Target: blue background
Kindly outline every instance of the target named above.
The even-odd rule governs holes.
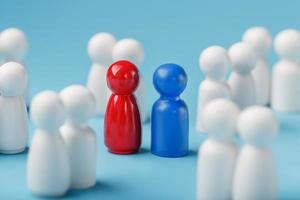
[[[209,45],[218,44],[228,48],[232,43],[239,41],[244,30],[251,26],[264,25],[274,34],[285,28],[300,28],[299,17],[299,1],[286,1],[282,2],[254,0],[250,1],[164,1],[160,0],[154,1],[129,0],[125,1],[88,1],[84,0],[72,1],[42,1],[0,0],[0,30],[10,27],[17,27],[25,31],[28,37],[30,48],[25,61],[29,71],[32,96],[41,90],[50,89],[58,91],[67,86],[74,83],[85,84],[87,75],[91,64],[86,52],[86,46],[89,39],[95,33],[104,31],[113,33],[117,38],[132,37],[141,41],[145,48],[146,55],[144,64],[140,68],[147,86],[147,103],[149,110],[153,101],[158,97],[152,85],[152,74],[157,66],[163,63],[170,62],[178,63],[184,67],[188,75],[188,87],[182,96],[187,102],[190,112],[190,153],[187,157],[175,159],[160,158],[153,155],[149,152],[150,140],[150,124],[143,126],[143,143],[141,152],[135,155],[125,156],[118,156],[107,153],[103,143],[103,120],[92,120],[91,124],[97,133],[99,146],[98,167],[98,181],[96,187],[88,190],[78,191],[72,191],[64,198],[71,199],[163,199],[184,200],[195,199],[196,167],[197,150],[205,136],[195,133],[195,114],[198,85],[203,78],[198,65],[198,57],[201,51]],[[300,144],[300,114],[278,114],[281,122],[281,132],[273,148],[277,161],[280,199],[300,199],[300,162],[299,158]],[[35,199],[26,188],[26,178],[25,174],[27,153],[9,156],[0,155],[0,198],[29,199]],[[273,52],[270,56],[271,63],[275,63],[276,59]],[[33,129],[31,124],[31,134]]]

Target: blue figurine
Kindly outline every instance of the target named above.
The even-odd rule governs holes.
[[[188,151],[189,120],[188,108],[184,101],[180,99],[180,95],[186,87],[187,83],[187,76],[183,68],[176,64],[163,64],[156,69],[153,76],[153,83],[156,89],[160,94],[160,98],[153,104],[151,122],[151,152],[157,156],[168,157],[181,157],[187,155]]]

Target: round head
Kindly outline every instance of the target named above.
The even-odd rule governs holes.
[[[244,40],[242,41],[248,44],[254,49],[256,54],[260,57],[266,57],[270,48],[271,48],[272,42],[272,38],[270,32],[264,27],[255,27],[248,29],[244,34],[242,40]]]
[[[208,132],[209,135],[218,139],[227,140],[231,140],[235,134],[237,121],[240,111],[236,104],[235,105],[232,101],[225,99],[217,99],[210,101],[205,107],[202,114],[202,116],[204,129]]]
[[[259,146],[266,145],[273,140],[276,135],[277,135],[278,129],[278,123],[275,115],[272,110],[268,108],[260,106],[255,106],[248,108],[242,112],[239,118],[238,123],[238,131],[242,138],[245,142],[246,143]]]
[[[114,47],[113,49],[113,53],[112,53],[114,61],[123,60],[127,60],[133,63],[138,66],[141,65],[144,59],[144,51],[143,47],[140,42],[134,39],[128,38],[118,41],[117,43]]]
[[[229,59],[227,52],[223,47],[217,46],[212,46],[207,48],[200,54],[199,61],[200,68],[204,74],[206,76],[211,79],[217,80],[221,80],[224,79],[229,69],[230,62]]]
[[[167,63],[169,64],[164,64],[158,67],[154,73],[153,78],[153,83],[155,87],[155,88],[162,96],[169,97],[176,97],[180,95],[184,90],[186,88],[187,82],[187,77],[186,73],[182,67],[176,64],[175,64]]]
[[[300,35],[299,31],[292,29],[286,29],[277,34],[274,41],[274,45],[276,53],[278,54],[281,59],[286,59],[291,61],[300,62]]]
[[[108,33],[102,32],[104,33],[98,33],[96,34],[89,40],[88,45],[88,53],[93,62],[101,63],[107,65],[109,65],[112,61],[112,52],[113,48],[116,43],[116,40],[114,36]]]
[[[20,30],[15,28],[8,28],[1,32],[0,39],[0,43],[3,54],[5,60],[10,61],[22,62],[27,52],[28,45],[26,36],[23,31]]]
[[[65,106],[65,107],[67,114],[67,118],[70,122],[77,123],[84,123],[88,121],[95,113],[96,106],[95,99],[92,93],[86,88],[80,85],[71,85],[61,91],[60,96]]]
[[[45,91],[36,95],[33,99],[31,103],[31,113],[33,122],[38,128],[47,130],[48,131],[54,131],[60,127],[64,123],[66,114],[64,105],[61,99],[57,93],[52,91]]]
[[[256,55],[252,47],[249,45],[243,42],[239,42],[231,46],[229,50],[229,55],[231,62],[233,70],[237,73],[244,74],[250,73],[254,68],[256,64],[257,60]]]
[[[136,66],[132,63],[128,61],[122,60],[114,63],[110,66],[107,72],[107,82],[108,86],[113,93],[120,95],[129,95],[133,93],[136,89],[139,83],[139,72]]]
[[[21,64],[14,62],[7,62],[0,67],[0,91],[1,95],[6,96],[12,96],[10,97],[17,96],[21,96],[24,94],[27,87],[27,74],[26,70]]]

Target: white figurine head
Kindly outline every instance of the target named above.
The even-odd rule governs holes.
[[[3,56],[6,61],[9,61],[22,62],[27,52],[28,44],[26,36],[23,31],[20,30],[16,28],[9,28],[0,33],[0,43]]]
[[[54,131],[58,129],[65,122],[66,114],[65,108],[63,103],[60,97],[56,92],[52,91],[43,91],[35,96],[32,101],[31,104],[31,113],[33,122],[38,128],[43,129],[49,131]]]
[[[227,99],[217,99],[210,101],[205,107],[202,114],[203,124],[205,131],[207,131],[210,136],[220,139],[226,140],[230,140],[234,136],[236,129],[237,120],[240,112],[238,107],[231,101]]]
[[[96,104],[95,99],[92,93],[86,88],[80,85],[72,85],[68,87],[67,87],[61,91],[60,96],[65,106],[67,114],[67,120],[73,123],[77,123],[79,124],[87,122],[95,113],[96,111]]]
[[[138,41],[134,39],[130,38],[119,40],[113,49],[113,57],[114,61],[123,60],[127,60],[139,67],[142,63],[144,59],[144,50],[142,44]]]
[[[251,72],[254,68],[256,64],[257,60],[257,58],[255,52],[251,46],[243,42],[238,42],[240,43],[236,43],[230,47],[229,52],[228,52],[232,66],[234,72],[242,74],[247,74]]]
[[[87,46],[88,53],[93,62],[100,63],[106,65],[108,65],[112,63],[113,62],[112,57],[112,52],[113,48],[116,43],[116,40],[114,36],[109,33],[103,32],[102,33],[98,33],[93,36],[92,37],[89,41],[88,44],[88,48]]]
[[[250,45],[255,51],[255,52],[258,56],[263,58],[267,56],[269,50],[270,50],[272,43],[272,38],[270,32],[264,27],[254,27],[247,30],[246,31],[243,35],[243,39],[242,37],[243,42],[244,42]]]
[[[238,121],[238,131],[242,138],[245,142],[246,143],[259,146],[266,145],[272,141],[277,134],[278,130],[278,122],[275,115],[273,111],[268,108],[260,106],[252,106],[252,107],[245,109],[241,114]]]
[[[12,62],[7,62],[0,67],[0,91],[1,95],[5,96],[10,97],[22,96],[24,94],[27,87],[27,74],[26,70],[20,63]]]
[[[3,52],[1,44],[0,45],[0,67],[4,62],[4,52]],[[0,33],[0,38],[1,36],[1,31]]]
[[[203,72],[206,77],[215,80],[223,80],[228,72],[229,70],[230,60],[229,62],[229,57],[226,50],[223,47],[219,46],[213,46],[206,48],[201,54],[199,58],[199,63],[201,71]]]
[[[275,50],[278,55],[281,59],[285,59],[296,62],[300,62],[300,34],[298,30],[292,29],[287,29],[278,33],[275,38],[274,43]]]

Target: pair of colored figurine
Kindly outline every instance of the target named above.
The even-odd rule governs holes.
[[[157,156],[168,157],[180,157],[185,156],[188,152],[188,130],[189,126],[188,117],[188,109],[184,101],[180,99],[180,95],[185,89],[187,82],[187,76],[184,70],[181,66],[174,64],[163,64],[156,69],[153,76],[153,83],[156,89],[160,94],[160,98],[153,104],[151,120],[151,152]],[[114,63],[110,66],[107,72],[107,83],[112,93],[108,103],[105,116],[104,133],[105,144],[110,152],[117,154],[130,154],[138,152],[141,144],[141,121],[138,106],[134,95],[133,94],[139,83],[139,73],[137,67],[129,61],[122,60]]]

